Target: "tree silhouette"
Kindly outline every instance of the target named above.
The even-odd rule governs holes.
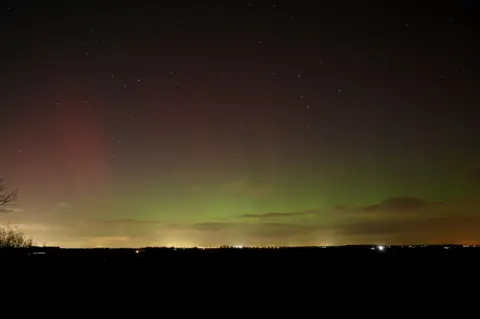
[[[17,190],[9,191],[3,186],[3,180],[0,179],[0,212],[9,212],[8,207],[12,202],[16,200],[18,195],[18,191]]]
[[[31,247],[35,244],[32,239],[27,237],[16,227],[7,224],[6,226],[0,226],[0,248],[26,248]],[[18,190],[7,191],[3,184],[3,180],[0,179],[0,212],[6,212],[10,211],[8,207],[11,203],[17,199],[18,194]]]
[[[19,231],[17,227],[7,224],[6,226],[0,227],[0,248],[29,248],[35,245],[32,239],[25,236],[23,232]]]

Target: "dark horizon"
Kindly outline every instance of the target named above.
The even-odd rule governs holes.
[[[133,251],[137,253],[145,252],[147,250],[241,250],[267,250],[290,249],[316,249],[340,249],[344,248],[359,249],[368,249],[382,252],[391,249],[409,249],[436,248],[440,247],[444,249],[469,248],[480,248],[480,245],[472,244],[453,244],[449,243],[427,244],[421,244],[423,243],[404,245],[400,244],[392,245],[387,245],[367,244],[362,244],[328,245],[283,246],[278,246],[274,245],[270,246],[232,246],[228,245],[212,246],[155,246],[133,247],[110,247],[106,246],[92,247],[72,247],[50,246],[51,245],[42,246],[34,245],[30,247],[12,248],[14,247],[0,247],[0,250],[7,250],[44,251],[55,249],[56,250],[69,250],[73,251],[78,250],[106,251],[125,250]]]
[[[30,251],[46,253],[56,250],[77,251],[130,251],[135,254],[164,250],[182,251],[189,250],[205,251],[206,250],[233,250],[237,251],[248,250],[314,250],[318,251],[336,249],[342,250],[349,249],[352,251],[365,250],[371,250],[379,252],[398,251],[406,251],[414,249],[419,250],[428,250],[441,248],[446,250],[457,249],[465,249],[469,250],[474,249],[480,249],[480,245],[454,244],[443,243],[439,244],[391,245],[361,244],[326,246],[319,245],[299,246],[230,246],[227,245],[202,247],[202,246],[183,247],[179,246],[156,246],[134,247],[93,247],[89,248],[81,247],[42,246],[37,246],[17,248],[0,247],[0,251]]]

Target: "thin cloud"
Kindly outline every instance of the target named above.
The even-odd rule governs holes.
[[[0,207],[0,213],[4,213],[4,214],[12,212],[21,212],[25,209],[20,208],[10,207],[1,206],[3,207]]]
[[[197,223],[193,225],[193,228],[197,230],[211,232],[211,231],[215,232],[227,230],[237,230],[245,226],[247,224],[239,223],[217,222],[207,222],[203,223]]]
[[[394,239],[401,243],[412,243],[416,241],[426,242],[434,238],[438,240],[440,238],[444,239],[445,243],[449,242],[453,243],[463,241],[465,242],[478,240],[478,226],[480,223],[480,216],[471,215],[460,217],[448,217],[436,216],[416,219],[412,218],[408,218],[403,220],[383,220],[353,223],[349,225],[344,225],[337,228],[336,233],[343,237],[354,236],[369,237],[379,237],[386,238],[388,241]]]
[[[50,219],[47,215],[29,214],[31,208],[25,213],[14,214],[15,220],[11,222],[40,243],[67,246],[93,246],[102,245],[120,246],[205,245],[296,245],[319,244],[380,243],[429,243],[433,240],[444,242],[471,242],[480,240],[478,233],[480,200],[474,198],[439,203],[415,198],[395,197],[374,205],[352,208],[341,206],[327,210],[314,210],[280,213],[250,214],[241,215],[247,219],[221,220],[210,219],[204,222],[192,223],[176,223],[130,218],[106,220],[78,220]],[[9,215],[0,215],[6,222]],[[311,214],[316,218],[302,218]]]
[[[290,223],[266,223],[264,224],[259,224],[249,229],[249,234],[256,237],[273,238],[283,238],[281,239],[289,238],[295,236],[309,236],[313,234],[320,234],[326,228],[321,225],[310,225]]]
[[[241,218],[278,218],[291,217],[300,216],[315,215],[319,213],[319,211],[315,210],[308,210],[310,211],[290,212],[282,213],[278,212],[274,212],[258,214],[244,214],[237,217]]]
[[[156,220],[147,220],[129,219],[116,219],[112,220],[108,220],[102,221],[103,223],[108,224],[164,224],[164,222]]]
[[[390,212],[398,212],[418,210],[427,204],[425,200],[409,197],[395,197],[386,200],[378,204],[362,207],[356,209],[357,212],[377,212],[381,211]]]
[[[344,217],[353,218],[356,216],[394,216],[398,215],[399,216],[417,214],[426,210],[435,209],[444,205],[447,203],[440,202],[428,201],[423,199],[412,197],[393,197],[375,204],[355,207],[339,206],[333,208],[330,212],[339,214]]]
[[[71,203],[67,202],[60,202],[59,204],[58,202],[58,207],[63,208],[70,208],[72,206]]]
[[[352,214],[347,214],[348,218],[334,226],[336,234],[346,240],[354,238],[351,242],[368,241],[368,238],[380,239],[386,243],[431,243],[432,238],[438,241],[456,243],[478,241],[478,226],[480,222],[480,216],[478,212],[480,201],[476,200],[467,200],[444,202],[435,202],[412,198],[400,197],[384,201],[380,204],[354,209]]]

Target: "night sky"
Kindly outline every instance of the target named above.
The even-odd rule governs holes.
[[[472,1],[340,1],[224,2],[220,4],[156,4],[152,1],[102,1],[89,5],[87,1],[69,1],[59,5],[49,1],[14,1],[0,6],[0,109],[0,174],[8,187],[19,189],[19,197],[10,212],[0,214],[0,222],[10,221],[41,244],[69,247],[137,247],[142,246],[404,244],[419,243],[480,243],[480,40],[477,20],[478,5]]]

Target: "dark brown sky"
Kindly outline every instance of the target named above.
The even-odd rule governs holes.
[[[478,242],[480,157],[479,150],[479,41],[475,15],[479,6],[472,1],[433,1],[361,2],[281,3],[239,2],[221,5],[162,5],[141,1],[108,1],[101,5],[76,1],[58,7],[53,1],[33,2],[14,1],[0,8],[2,46],[0,64],[1,95],[1,173],[10,187],[18,187],[21,195],[13,212],[0,216],[3,220],[10,220],[42,243],[66,246],[222,245],[273,244],[290,245],[360,243]]]

